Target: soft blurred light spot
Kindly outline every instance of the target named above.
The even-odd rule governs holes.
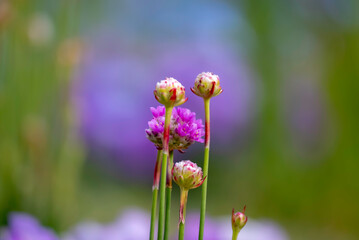
[[[27,31],[28,37],[31,43],[35,46],[45,46],[49,44],[54,39],[55,31],[53,23],[51,19],[47,14],[43,13],[35,13],[30,17]]]

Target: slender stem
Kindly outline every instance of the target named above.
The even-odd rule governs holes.
[[[173,165],[173,150],[171,150],[169,154],[169,158],[167,174],[166,193],[166,207],[165,218],[165,222],[164,239],[167,240],[168,240],[170,220],[171,201],[172,183],[172,172],[171,172]]]
[[[174,153],[172,149],[169,154],[168,169],[167,176],[166,187],[172,188],[172,175],[173,159]]]
[[[156,210],[157,206],[158,190],[156,187],[154,190],[153,188],[152,201],[151,217],[150,234],[150,240],[154,240],[154,230],[155,226]]]
[[[169,154],[169,131],[170,123],[173,107],[166,107],[165,120],[163,139],[163,144],[162,165],[161,175],[160,190],[160,195],[159,212],[158,233],[158,240],[162,240],[163,239],[165,218],[165,199],[166,191],[165,193],[166,182],[167,158]]]
[[[205,146],[204,155],[203,172],[203,176],[207,178],[203,181],[202,189],[201,210],[200,215],[200,219],[199,236],[198,240],[203,240],[204,227],[205,219],[206,206],[207,190],[208,173],[209,161],[210,139],[210,99],[204,99],[205,111]]]
[[[232,240],[237,240],[239,232],[240,231],[233,230]]]
[[[160,192],[159,214],[158,233],[158,240],[162,240],[163,238],[164,229],[165,211],[165,194],[166,176],[166,172],[167,158],[168,154],[164,152],[163,153],[162,168],[161,173]]]
[[[155,166],[153,183],[152,192],[152,200],[151,217],[150,234],[150,238],[148,239],[153,240],[154,238],[154,233],[156,214],[157,207],[157,203],[159,184],[159,180],[161,165],[162,150],[158,150],[157,155],[156,166]]]
[[[183,240],[184,238],[184,223],[181,222],[179,226],[179,234],[178,238],[179,240]]]
[[[184,238],[184,229],[185,225],[186,209],[188,194],[188,190],[185,190],[181,188],[180,205],[180,215],[179,232],[178,239],[181,240],[185,239]]]

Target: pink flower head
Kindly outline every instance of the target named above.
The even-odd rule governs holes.
[[[219,76],[211,73],[209,72],[201,72],[197,77],[195,81],[195,84],[193,88],[191,88],[192,92],[198,96],[205,98],[210,98],[219,95],[223,91],[220,85]]]
[[[189,160],[183,160],[185,161],[178,162],[173,166],[172,170],[173,180],[178,184],[181,189],[187,190],[195,188],[201,186],[204,181],[202,169],[199,167],[194,163]]]
[[[196,119],[196,114],[188,109],[184,108],[174,108],[172,113],[170,125],[170,129],[169,150],[181,150],[186,149],[192,144],[197,141],[202,143],[205,141],[201,138],[204,136],[204,127],[201,119]],[[151,111],[153,115],[153,119],[148,122],[149,128],[145,130],[147,138],[156,145],[159,150],[163,148],[162,141],[164,128],[165,116],[165,106],[159,106],[156,108],[151,107]]]
[[[173,78],[166,78],[165,80],[161,80],[161,81],[157,83],[156,88],[154,91],[154,93],[156,100],[167,107],[173,106],[178,106],[186,102],[188,100],[185,96],[185,89],[182,84],[175,79]]]

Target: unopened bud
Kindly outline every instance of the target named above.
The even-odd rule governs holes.
[[[211,73],[209,72],[201,72],[197,77],[195,81],[195,86],[191,89],[194,94],[203,98],[210,98],[219,95],[223,91],[220,85],[219,76]]]
[[[246,225],[247,221],[247,217],[244,213],[246,208],[246,205],[243,210],[243,212],[239,212],[235,213],[233,208],[232,211],[232,227],[234,234],[236,231],[237,235],[241,229]]]
[[[177,162],[172,169],[172,173],[174,181],[178,184],[180,188],[182,188],[186,190],[192,189],[201,186],[204,181],[203,176],[202,169],[199,167],[194,163],[188,160],[185,161]]]
[[[157,83],[155,92],[154,93],[156,100],[167,107],[171,107],[178,106],[186,102],[188,100],[185,96],[185,89],[182,84],[175,79],[173,78],[166,78],[165,80],[161,80],[161,81]]]

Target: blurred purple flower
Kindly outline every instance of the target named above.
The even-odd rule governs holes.
[[[82,223],[77,226],[63,237],[62,240],[130,240],[147,239],[149,234],[150,215],[146,212],[138,209],[132,208],[125,211],[112,223],[102,225],[97,223],[92,222]],[[280,226],[273,222],[269,221],[260,221],[250,220],[240,233],[238,240],[285,240],[289,239],[285,232]],[[209,240],[216,240],[231,239],[232,234],[230,214],[228,216],[221,218],[211,218],[207,217],[205,226],[204,239]],[[197,239],[198,235],[199,217],[199,213],[189,213],[186,218],[185,235],[184,239]],[[176,229],[172,234],[171,240],[177,239],[178,229]]]
[[[261,220],[261,221],[249,219],[245,227],[241,231],[238,236],[238,240],[288,240],[289,238],[285,231],[277,224],[275,222],[267,220]],[[231,239],[232,234],[232,230],[230,222],[232,220],[228,217],[217,220],[218,228],[221,234],[221,239]]]
[[[251,219],[241,231],[239,235],[238,240],[288,240],[289,238],[283,229],[277,224],[271,221],[258,221]],[[208,217],[206,218],[204,234],[204,239],[209,240],[215,240],[232,239],[231,217],[229,216],[219,218],[212,218]],[[186,218],[185,235],[184,239],[198,239],[199,213],[190,213]],[[173,240],[178,236],[173,236]]]
[[[124,60],[118,57],[107,56],[102,59],[101,54],[97,54],[96,60],[90,56],[79,71],[74,82],[73,92],[75,108],[79,117],[79,125],[80,131],[91,151],[91,155],[97,156],[105,166],[107,163],[114,172],[119,172],[119,171],[135,178],[142,174],[150,176],[148,169],[151,169],[155,160],[155,153],[154,148],[150,146],[144,136],[143,129],[147,118],[145,113],[149,106],[146,103],[150,101],[142,96],[146,96],[146,89],[151,89],[151,85],[147,88],[140,83],[150,76],[142,62],[132,56],[124,57]],[[153,103],[155,102],[152,94]]]
[[[254,86],[249,73],[244,64],[238,55],[234,53],[234,47],[226,47],[222,45],[208,41],[204,41],[199,43],[185,41],[180,43],[170,43],[163,48],[163,44],[158,51],[158,59],[155,69],[157,72],[156,76],[166,75],[170,75],[178,79],[188,90],[193,87],[196,77],[199,73],[208,71],[218,75],[221,80],[221,86],[224,92],[220,95],[211,101],[211,129],[213,137],[213,145],[218,145],[224,148],[241,130],[247,126],[252,114]],[[189,99],[187,103],[189,108],[203,118],[204,114],[203,99],[189,92],[187,95]]]
[[[1,233],[0,240],[58,240],[58,238],[53,231],[47,228],[42,226],[35,218],[27,214],[23,213],[11,213],[9,219],[9,224],[7,228]]]
[[[238,240],[288,240],[288,237],[282,228],[278,225],[270,221],[260,221],[250,220],[246,226],[242,229],[239,235]],[[204,239],[209,240],[215,240],[232,239],[232,234],[231,221],[230,216],[220,218],[212,218],[208,217],[206,218],[204,234]],[[191,213],[186,217],[185,235],[184,239],[198,239],[199,214]],[[176,239],[177,236],[173,236],[172,240]]]
[[[150,216],[146,212],[136,209],[127,209],[118,219],[111,223],[105,225],[97,224],[99,223],[89,222],[80,224],[71,231],[64,236],[63,240],[133,240],[144,239],[148,238],[149,234]]]
[[[155,55],[151,63],[142,60],[129,57],[122,61],[120,57],[101,60],[100,57],[91,60],[83,65],[78,74],[74,87],[74,93],[75,107],[78,113],[81,132],[92,151],[99,153],[103,163],[105,158],[109,156],[112,160],[116,160],[117,164],[110,163],[112,168],[136,179],[140,176],[150,176],[152,167],[155,160],[155,150],[143,136],[143,127],[147,117],[146,111],[155,101],[151,90],[156,81],[167,75],[178,78],[185,86],[187,90],[192,86],[198,73],[209,70],[220,75],[224,93],[212,101],[212,114],[211,118],[212,124],[213,144],[224,150],[231,147],[230,143],[248,124],[252,114],[253,85],[250,81],[247,73],[240,60],[230,50],[217,46],[207,46],[210,51],[198,48],[194,46],[177,45],[168,47],[166,51]],[[188,91],[189,95],[189,100],[186,106],[203,117],[203,100]]]
[[[137,209],[128,209],[121,214],[121,215],[114,223],[109,225],[107,229],[107,234],[105,238],[100,240],[128,240],[147,239],[149,235],[150,216],[147,212]]]
[[[158,21],[177,11],[171,4],[165,5],[168,9],[162,13],[155,14],[155,18],[146,18],[146,24],[155,29],[173,29],[174,24],[181,22],[186,24],[187,34],[180,34],[181,38],[169,38],[165,41],[157,36],[159,32],[154,31],[146,37],[146,41],[138,42],[143,38],[143,29],[134,27],[138,22],[137,18],[132,22],[120,27],[121,36],[116,36],[115,31],[109,30],[110,34],[96,34],[97,38],[92,40],[92,46],[89,50],[82,66],[78,69],[73,89],[74,103],[79,119],[79,128],[91,152],[89,156],[100,159],[102,164],[108,164],[113,172],[125,174],[127,179],[140,180],[139,176],[150,178],[152,171],[148,171],[154,164],[156,157],[156,152],[153,147],[143,136],[143,128],[148,118],[147,109],[156,102],[153,96],[152,90],[157,81],[166,77],[175,77],[186,87],[189,99],[185,106],[198,114],[202,119],[204,115],[203,100],[191,93],[189,89],[193,86],[196,76],[203,71],[211,71],[220,76],[224,93],[211,102],[212,114],[211,118],[212,124],[213,144],[224,151],[231,148],[230,142],[247,128],[252,116],[254,85],[251,79],[248,69],[238,53],[237,44],[232,44],[222,29],[237,29],[236,13],[226,4],[201,2],[194,4],[183,4],[193,21],[189,21],[188,15],[178,16],[185,21]],[[135,14],[144,17],[140,13],[149,14],[157,9],[149,9],[131,8],[131,2],[126,2],[125,6]],[[198,9],[205,9],[200,19],[197,14]],[[213,12],[220,21],[213,21]],[[203,17],[212,20],[211,22],[203,21]],[[121,22],[117,13],[116,22]],[[199,146],[194,146],[194,150],[200,150]],[[179,34],[175,30],[172,34]],[[116,19],[107,19],[108,22]]]
[[[62,240],[101,240],[103,237],[104,232],[104,228],[101,224],[94,222],[85,222],[78,225],[70,232],[65,234]]]
[[[199,224],[200,214],[198,213],[189,213],[186,217],[184,239],[196,239],[198,238],[199,230]],[[208,217],[206,217],[204,232],[204,239],[213,240],[222,240],[220,232],[218,231],[218,227],[217,222],[212,219]],[[173,240],[177,239],[177,237],[178,231],[172,238]]]
[[[170,127],[169,149],[183,150],[188,148],[192,144],[196,141],[203,143],[205,141],[201,138],[204,136],[204,127],[201,119],[196,119],[196,113],[192,112],[188,109],[179,107],[173,109]],[[152,142],[153,142],[158,149],[162,149],[162,141],[164,128],[165,116],[165,106],[159,106],[156,108],[151,107],[151,111],[153,115],[153,119],[148,122],[149,128],[145,130],[147,138]]]

